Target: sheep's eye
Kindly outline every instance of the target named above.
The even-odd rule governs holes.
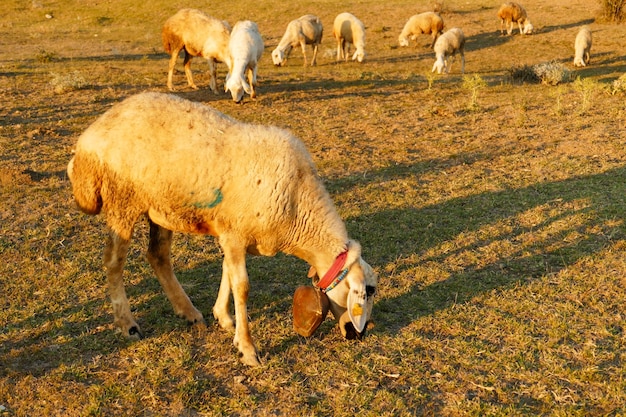
[[[373,296],[376,292],[376,287],[368,285],[366,285],[366,291],[367,297]]]

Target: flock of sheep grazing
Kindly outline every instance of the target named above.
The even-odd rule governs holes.
[[[191,323],[204,323],[203,315],[192,303],[174,275],[170,255],[173,232],[208,234],[216,237],[224,255],[221,283],[212,314],[223,329],[234,329],[234,343],[247,365],[259,365],[259,358],[250,334],[247,310],[249,283],[246,267],[246,254],[272,256],[279,252],[293,255],[307,261],[318,301],[322,293],[344,337],[351,339],[363,337],[371,319],[373,301],[377,286],[377,276],[361,256],[361,246],[349,237],[346,228],[325,188],[303,143],[287,131],[274,127],[242,123],[207,106],[168,94],[144,93],[129,98],[110,109],[92,124],[79,138],[67,170],[77,205],[85,214],[104,214],[110,233],[104,257],[115,324],[127,337],[141,337],[142,333],[131,312],[122,279],[122,273],[135,223],[142,217],[148,217],[150,229],[147,257],[176,313]],[[209,61],[211,90],[217,92],[215,64],[225,62],[229,70],[224,86],[236,102],[241,101],[245,92],[254,98],[258,62],[265,48],[257,24],[250,21],[239,21],[233,27],[198,10],[182,9],[164,23],[162,34],[164,48],[170,55],[167,86],[172,91],[172,76],[178,54],[184,50],[184,67],[189,86],[195,88],[190,68],[191,58],[201,56]],[[443,32],[444,20],[436,13],[429,12],[410,17],[397,41],[404,46],[421,34],[430,34],[436,59],[432,70],[448,72],[448,58],[458,52],[464,65],[465,36],[459,27]],[[314,65],[324,29],[318,17],[307,15],[290,22],[272,57],[275,65],[284,65],[292,48],[300,46],[307,66],[306,45],[313,45],[313,56],[309,64]],[[348,59],[351,44],[355,49],[352,59],[362,63],[365,56],[365,28],[362,22],[350,13],[341,13],[334,21],[333,34],[337,42],[337,61]],[[521,34],[532,33],[532,28],[522,7],[508,2],[497,13],[510,34],[514,23],[518,23]],[[576,38],[576,65],[588,64],[592,33],[585,27]],[[230,312],[230,293],[234,300],[234,319]]]
[[[255,98],[257,64],[263,52],[263,42],[257,26],[253,22],[237,23],[231,34],[228,23],[209,16],[201,11],[193,9],[182,9],[164,23],[162,34],[164,48],[171,56],[169,66],[167,87],[172,90],[172,75],[178,54],[184,50],[184,67],[189,86],[195,89],[190,68],[192,56],[202,56],[209,61],[210,88],[216,94],[215,66],[217,62],[225,62],[229,70],[225,91],[230,91],[234,101],[241,102],[244,92]],[[436,52],[432,72],[448,73],[450,69],[449,59],[458,53],[461,57],[463,74],[465,65],[464,49],[466,40],[463,31],[455,26],[444,33],[444,20],[437,12],[425,12],[409,17],[398,38],[399,46],[408,46],[411,40],[415,41],[420,34],[429,34],[433,38],[430,47]],[[316,65],[319,46],[323,36],[323,24],[317,16],[309,14],[290,21],[283,36],[271,55],[275,66],[284,66],[293,47],[300,46],[305,66],[309,63],[306,53],[306,45],[311,45],[314,51],[309,65]],[[351,59],[362,63],[365,57],[365,25],[356,17],[348,12],[337,15],[333,24],[333,36],[337,43],[337,61],[348,60],[351,45],[356,49]],[[507,2],[498,9],[497,16],[501,23],[501,33],[512,34],[515,22],[521,34],[532,34],[534,29],[523,6],[514,2]],[[574,66],[584,66],[590,62],[591,32],[585,26],[576,37]],[[245,75],[246,70],[249,76],[246,82]]]

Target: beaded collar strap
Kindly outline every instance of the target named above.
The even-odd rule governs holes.
[[[330,268],[326,273],[323,278],[319,281],[317,285],[322,292],[326,293],[330,291],[337,285],[347,276],[348,268],[342,269],[344,268],[348,252],[346,249],[345,251],[339,254]]]

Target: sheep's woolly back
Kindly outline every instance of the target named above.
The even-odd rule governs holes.
[[[238,21],[234,26],[230,36],[229,47],[229,65],[230,71],[226,78],[225,85],[225,91],[230,91],[234,101],[239,102],[243,97],[244,91],[251,95],[255,95],[253,88],[256,81],[257,64],[264,50],[264,44],[256,23],[251,21]],[[249,85],[245,78],[247,70],[250,75],[249,80]]]
[[[297,47],[300,43],[300,38],[304,36],[305,44],[320,44],[323,34],[323,27],[319,18],[314,15],[304,15],[297,19],[293,20],[288,24],[287,28],[276,49],[284,51],[291,47]]]
[[[408,46],[408,39],[415,39],[415,35],[426,34],[431,34],[435,35],[434,38],[443,32],[444,24],[443,18],[438,14],[434,12],[426,12],[411,16],[404,26],[399,38],[399,42],[401,46]]]
[[[464,48],[465,40],[465,36],[460,28],[452,28],[439,37],[437,41],[434,46],[434,50],[437,56],[448,56],[460,51]]]
[[[513,2],[509,2],[502,5],[498,11],[498,18],[505,21],[510,22],[518,22],[523,24],[527,18],[526,10],[520,4]]]
[[[188,53],[193,56],[204,56],[205,58],[214,57],[220,61],[225,62],[230,32],[229,26],[223,22],[200,11],[195,9],[182,9],[174,15],[167,19],[163,26],[162,35],[162,39],[164,48],[167,53],[174,51],[179,50],[184,46]]]
[[[241,123],[207,106],[166,94],[144,93],[132,97],[113,107],[92,124],[78,140],[74,157],[67,168],[77,203],[84,211],[94,214],[100,211],[106,216],[108,225],[123,238],[129,238],[134,224],[141,214],[148,214],[155,223],[174,231],[228,235],[263,255],[272,255],[279,251],[301,255],[309,255],[322,246],[340,254],[348,240],[345,227],[318,176],[312,161],[303,143],[286,131],[275,127]]]
[[[590,59],[590,52],[592,44],[592,35],[590,30],[588,26],[583,26],[579,31],[576,37],[575,42],[575,51],[574,66],[585,66],[589,63]]]
[[[340,13],[335,19],[333,29],[333,36],[337,39],[343,39],[347,42],[355,45],[356,48],[364,48],[365,44],[365,28],[362,22],[352,14],[348,13]]]
[[[365,55],[365,26],[360,20],[350,13],[345,12],[340,14],[335,18],[333,26],[333,36],[338,42],[340,47],[343,48],[345,42],[346,43],[354,45],[356,50],[352,59],[357,59],[361,63]]]

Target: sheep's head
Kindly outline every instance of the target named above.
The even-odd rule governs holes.
[[[249,84],[245,80],[240,77],[228,75],[226,79],[224,86],[225,93],[226,92],[230,91],[232,98],[234,102],[239,103],[243,100],[244,92],[252,96],[252,90]]]
[[[530,21],[528,20],[526,20],[524,24],[523,33],[524,34],[532,34],[534,29],[534,28]]]
[[[355,60],[360,63],[363,62],[364,58],[366,54],[364,50],[362,49],[357,49],[353,55],[352,58],[353,62]]]
[[[278,48],[276,48],[272,53],[272,59],[275,66],[282,66],[284,63],[285,59],[285,55],[283,51]]]
[[[438,74],[441,74],[442,72],[447,73],[447,69],[443,56],[438,56],[437,59],[434,64],[431,72],[433,72],[437,71]]]
[[[330,303],[330,309],[338,322],[341,333],[346,339],[361,339],[366,333],[367,325],[371,320],[374,297],[377,286],[377,276],[371,267],[361,257],[361,248],[359,242],[349,241],[348,248],[348,253],[345,264],[347,275],[337,286],[326,292]],[[314,267],[309,274],[315,273]]]
[[[409,46],[409,38],[401,34],[398,39],[399,45],[403,47]]]

